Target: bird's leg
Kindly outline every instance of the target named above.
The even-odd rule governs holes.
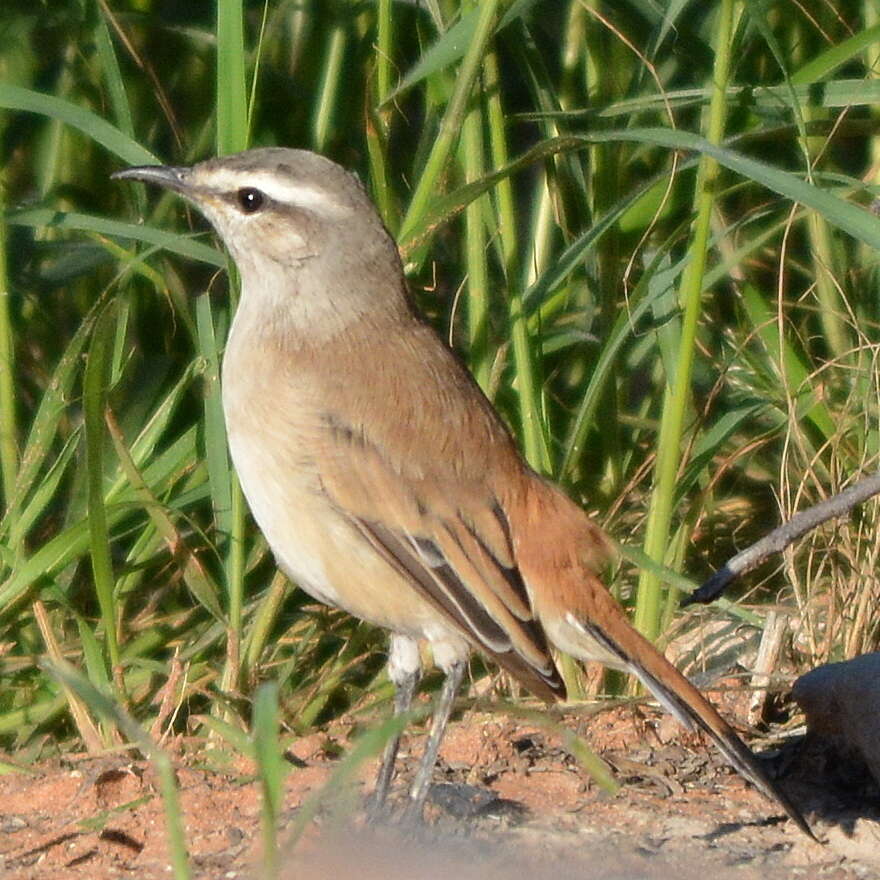
[[[394,709],[394,718],[409,712],[415,690],[419,681],[421,665],[417,642],[407,637],[392,633],[390,644],[388,667],[389,676],[395,686]],[[376,812],[382,807],[386,798],[394,771],[400,740],[399,732],[387,742],[371,801],[371,811]]]
[[[409,795],[409,801],[404,816],[404,821],[413,822],[420,821],[441,741],[451,713],[455,697],[461,683],[466,666],[466,660],[458,659],[451,664],[446,671],[446,676],[432,718],[431,728],[425,750]]]

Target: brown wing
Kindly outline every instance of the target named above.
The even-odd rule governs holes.
[[[550,654],[544,631],[534,614],[530,598],[515,561],[511,536],[503,506],[488,487],[488,482],[455,466],[455,455],[427,460],[421,456],[417,466],[399,453],[399,444],[386,440],[385,444],[368,439],[363,428],[352,426],[337,414],[325,417],[326,444],[321,466],[321,484],[333,503],[432,606],[457,627],[467,639],[488,654],[535,693],[548,701],[565,697],[564,686]],[[509,442],[499,427],[486,442]]]

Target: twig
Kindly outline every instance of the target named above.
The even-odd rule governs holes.
[[[812,507],[798,513],[788,521],[754,544],[737,554],[690,595],[684,598],[681,604],[685,606],[695,603],[708,603],[717,598],[735,580],[744,573],[754,568],[774,553],[780,552],[800,537],[824,522],[846,514],[855,506],[880,492],[880,473],[863,479],[842,492]]]

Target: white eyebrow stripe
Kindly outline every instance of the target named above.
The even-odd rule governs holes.
[[[224,170],[212,175],[211,185],[223,190],[232,190],[249,187],[253,187],[262,191],[272,200],[282,204],[288,204],[315,211],[324,215],[342,217],[351,213],[351,208],[338,202],[324,190],[309,183],[281,179],[276,175],[255,171],[246,173]]]

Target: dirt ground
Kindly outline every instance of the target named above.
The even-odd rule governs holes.
[[[284,880],[320,878],[432,878],[458,880],[526,877],[530,880],[657,878],[712,880],[786,878],[849,880],[880,876],[880,797],[861,769],[837,761],[821,749],[786,744],[769,761],[826,846],[808,841],[777,808],[736,776],[710,746],[650,707],[629,705],[593,714],[575,713],[562,722],[583,735],[612,767],[623,788],[613,797],[600,790],[562,744],[561,736],[540,725],[471,711],[452,724],[442,750],[425,828],[408,830],[393,822],[365,824],[362,814],[362,791],[350,792],[344,807],[324,806],[304,836],[282,854]],[[0,877],[10,880],[137,878],[169,878],[163,810],[155,776],[147,762],[108,757],[69,756],[0,777]],[[241,757],[223,767],[204,742],[179,742],[176,763],[195,878],[259,878],[260,792],[251,767]],[[326,782],[349,745],[350,723],[297,740],[288,757],[292,764],[286,784],[281,840],[304,802]],[[396,791],[400,796],[414,771],[424,736],[420,729],[404,740]],[[370,780],[377,766],[374,761],[361,774]]]

